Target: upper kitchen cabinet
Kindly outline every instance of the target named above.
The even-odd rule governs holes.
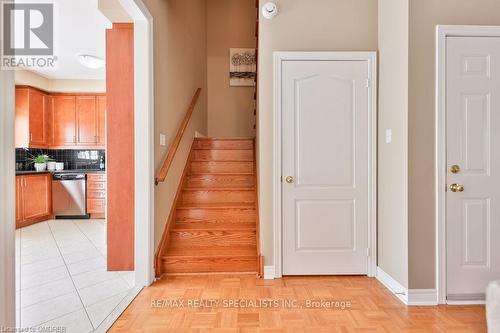
[[[53,140],[52,145],[55,147],[62,147],[75,146],[77,145],[76,126],[77,122],[76,113],[76,96],[54,96],[53,103],[54,103],[52,117],[52,138]]]
[[[106,133],[106,96],[97,96],[97,101],[98,123],[98,145],[105,147]]]
[[[86,146],[91,145],[98,145],[98,121],[97,102],[95,96],[76,96],[77,124],[77,144]]]
[[[45,93],[36,89],[27,87],[18,87],[16,90],[16,105],[15,128],[15,145],[19,148],[46,148],[50,145],[49,134],[49,121],[52,104],[52,97]]]
[[[106,107],[106,96],[102,94],[85,94],[49,93],[27,86],[17,86],[16,92],[15,144],[17,148],[45,148],[90,149],[105,149]]]

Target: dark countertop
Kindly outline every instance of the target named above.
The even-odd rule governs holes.
[[[87,169],[79,169],[77,170],[70,170],[52,171],[48,171],[38,172],[34,170],[22,171],[16,171],[16,176],[26,175],[39,174],[46,174],[51,173],[49,174],[60,173],[86,173],[84,174],[93,173],[103,173],[106,171],[105,170],[96,169],[98,170]]]

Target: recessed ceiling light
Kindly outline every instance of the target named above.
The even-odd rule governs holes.
[[[86,54],[82,54],[77,56],[79,62],[84,66],[91,69],[99,69],[104,67],[105,66],[105,62],[103,59],[96,56]]]

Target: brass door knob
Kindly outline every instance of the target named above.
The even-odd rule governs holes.
[[[287,176],[285,180],[286,182],[290,184],[294,182],[294,178],[291,176]]]
[[[454,183],[450,185],[450,190],[453,192],[462,192],[464,191],[464,187],[463,185]]]
[[[452,173],[456,174],[460,172],[461,170],[459,165],[452,165],[450,168],[451,173]]]

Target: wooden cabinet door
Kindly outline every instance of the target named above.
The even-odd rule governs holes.
[[[29,88],[16,88],[15,93],[15,148],[29,148]]]
[[[81,145],[85,146],[92,145],[96,145],[98,141],[98,120],[96,102],[96,96],[76,96],[77,112],[77,145]]]
[[[22,189],[23,213],[24,220],[28,220],[50,215],[51,213],[51,178],[50,174],[44,174],[40,175],[32,175],[24,176],[24,186]]]
[[[46,107],[46,99],[43,93],[33,89],[29,89],[29,143],[30,147],[47,147],[47,135],[46,124],[47,120]]]
[[[76,145],[76,98],[73,96],[55,96],[53,100],[52,124],[53,146],[72,146]]]
[[[103,147],[105,146],[106,138],[106,97],[104,96],[98,96],[97,99],[98,124],[98,145]]]
[[[20,176],[17,176],[16,179],[16,228],[20,228],[20,224],[23,220],[23,206],[22,193],[22,189],[24,177]]]
[[[53,143],[53,133],[52,129],[53,123],[53,97],[49,95],[44,95],[44,104],[46,119],[45,129],[46,131],[46,143],[49,148]]]

